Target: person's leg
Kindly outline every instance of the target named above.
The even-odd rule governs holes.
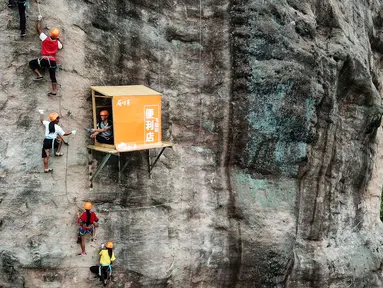
[[[108,277],[108,267],[101,267],[102,271],[101,276],[102,274],[101,278],[102,277],[101,281],[102,281],[104,286],[106,286]]]
[[[56,139],[55,142],[55,152],[56,150],[55,154],[59,154],[60,152],[61,146],[62,148],[62,141]]]
[[[102,281],[106,280],[106,275],[107,277],[106,272],[106,268],[105,270],[106,267],[101,266],[101,271],[100,280]]]
[[[97,232],[96,228],[98,227],[94,225],[93,226],[91,234],[91,241],[97,240],[96,239],[97,233],[95,232]]]
[[[14,1],[14,0],[9,0],[8,3],[8,7],[12,8],[17,6],[15,4]]]
[[[29,64],[30,67],[37,76],[38,78],[42,78],[42,76],[39,71],[38,68],[39,68],[38,59],[34,59],[30,61]]]
[[[20,19],[20,28],[21,36],[25,36],[26,24],[25,8],[26,9],[25,3],[22,3],[18,2],[18,7]]]
[[[49,167],[49,156],[48,156],[44,158],[43,157],[44,168],[46,171]]]
[[[106,144],[114,144],[114,142],[113,138],[112,138],[108,140],[99,134],[97,136],[96,134],[96,139],[99,143]]]
[[[98,278],[99,276],[99,266],[91,266],[90,269],[91,272],[97,275]]]
[[[85,235],[81,235],[81,247],[82,253],[86,253],[85,250]]]
[[[49,151],[49,149],[47,154],[47,151],[43,146],[42,151],[42,156],[44,168],[44,170],[47,170],[49,168],[48,165],[48,159]]]
[[[48,161],[49,163],[50,149],[52,145],[52,140],[48,139],[44,139],[43,144],[42,151],[42,155],[44,167],[44,172],[50,172],[54,169],[49,168]]]
[[[50,61],[50,65],[49,70],[50,78],[52,83],[52,87],[51,92],[53,95],[57,94],[57,88],[56,71],[56,62],[54,61]]]
[[[57,93],[57,83],[52,83],[51,88],[52,86],[51,90],[51,93],[54,95],[58,94]]]
[[[103,142],[105,138],[103,137],[99,134],[97,134],[96,137],[97,142],[102,143],[103,143]]]

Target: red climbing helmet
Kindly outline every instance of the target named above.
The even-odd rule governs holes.
[[[58,38],[60,33],[59,29],[57,28],[52,28],[50,31],[50,36],[53,38]]]
[[[84,209],[87,210],[91,210],[92,208],[92,203],[90,202],[85,202],[84,205]]]
[[[52,112],[49,116],[49,120],[51,121],[55,121],[59,116],[60,115],[56,112]]]
[[[100,116],[109,116],[109,112],[107,110],[103,110],[100,112]]]

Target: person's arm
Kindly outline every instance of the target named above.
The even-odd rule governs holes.
[[[44,118],[44,110],[41,109],[39,110],[38,111],[40,115],[40,121],[43,125],[44,123],[43,124]]]
[[[108,127],[101,129],[102,128],[92,129],[92,132],[96,132],[100,133],[101,132],[105,132],[111,129],[111,127]]]
[[[79,212],[77,214],[78,218],[78,222],[81,227],[83,223],[82,217],[82,214]]]
[[[58,43],[59,41],[58,48],[59,50],[63,49],[63,45],[64,47],[62,40],[58,38],[57,39]]]
[[[99,128],[100,125],[98,124],[96,129],[93,129],[92,132],[99,132],[97,133],[105,132],[109,130],[112,130],[112,126],[111,122],[108,122],[108,126],[104,128]]]
[[[116,260],[116,256],[115,258],[114,252],[112,252],[111,263],[111,264]]]
[[[99,133],[100,132],[95,132],[91,134],[90,137],[91,138],[95,138]]]
[[[99,220],[96,214],[93,212],[94,217],[93,221],[94,220],[92,224],[96,227],[98,226],[98,222]]]
[[[39,34],[40,36],[42,32],[43,34],[43,31],[41,27],[41,20],[37,20],[36,25],[36,29]]]
[[[68,131],[69,132],[64,132],[64,131],[61,127],[57,125],[56,127],[55,125],[55,129],[58,135],[63,136],[67,136],[73,134],[73,135],[76,134],[76,130]]]

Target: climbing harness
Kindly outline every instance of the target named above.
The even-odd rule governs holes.
[[[107,271],[109,271],[109,278],[112,274],[112,268],[111,264],[100,264],[99,269],[99,276],[101,276],[102,271],[102,267],[108,267]]]
[[[47,60],[49,64],[49,68],[56,68],[57,70],[57,66],[52,66],[50,61],[52,58],[52,62],[54,58],[55,60],[55,57],[51,56],[46,56],[44,55],[39,58],[37,60],[39,66],[42,67],[40,63],[41,63],[41,61],[45,59]]]

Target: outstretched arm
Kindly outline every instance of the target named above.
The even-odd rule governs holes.
[[[41,33],[43,33],[43,30],[41,28],[41,18],[39,21],[39,17],[36,23],[36,29],[40,36]]]
[[[105,127],[107,128],[102,128],[104,129],[100,128],[92,129],[92,132],[100,132],[98,133],[102,132],[105,132],[109,130],[110,130],[111,127]]]
[[[61,136],[67,136],[73,134],[75,133],[73,133],[74,129],[73,131],[66,132]]]

